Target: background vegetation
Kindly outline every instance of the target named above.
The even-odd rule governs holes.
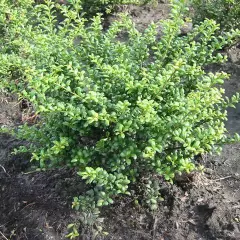
[[[194,22],[197,23],[200,21],[202,21],[206,18],[213,19],[219,24],[220,24],[221,30],[228,31],[233,28],[233,29],[240,28],[240,1],[238,0],[193,0],[192,3],[193,3],[194,13]]]

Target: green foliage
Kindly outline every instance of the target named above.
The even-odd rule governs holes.
[[[232,29],[240,28],[240,1],[238,0],[192,0],[192,5],[194,9],[194,19],[197,24],[199,21],[203,21],[206,18],[213,19],[218,23],[220,24],[221,28],[221,30],[228,31],[230,30],[228,29],[234,28]]]
[[[111,204],[115,195],[128,193],[128,185],[137,181],[141,175],[160,175],[171,182],[176,173],[189,172],[195,168],[193,159],[195,155],[222,150],[221,146],[228,140],[224,123],[227,118],[226,108],[239,102],[239,93],[228,99],[224,98],[224,91],[220,86],[228,76],[225,72],[207,73],[203,70],[207,64],[224,62],[226,58],[217,52],[240,35],[239,31],[232,31],[216,38],[215,34],[220,28],[213,20],[206,20],[184,37],[179,36],[181,28],[184,24],[183,18],[186,8],[183,0],[173,2],[169,20],[149,25],[143,33],[139,32],[132,21],[126,15],[122,15],[120,20],[113,23],[107,30],[103,32],[101,15],[97,15],[86,25],[86,19],[81,17],[81,6],[78,1],[73,0],[71,5],[58,5],[49,0],[34,7],[31,0],[19,1],[2,0],[0,4],[0,24],[1,32],[0,45],[0,73],[1,85],[31,102],[40,118],[34,126],[23,125],[16,130],[15,134],[18,138],[26,139],[32,143],[29,149],[32,153],[32,160],[38,161],[41,168],[46,168],[66,166],[78,169],[78,175],[93,187],[85,195],[74,198],[73,208],[93,212],[98,211],[98,207]],[[61,11],[65,19],[59,23],[55,11]],[[159,24],[163,30],[162,39],[157,38]],[[159,197],[150,191],[148,195],[154,200]],[[120,40],[121,33],[126,34],[126,38]]]
[[[76,228],[75,224],[69,224],[68,227],[68,229],[70,232],[66,237],[70,239],[76,239],[74,238],[79,237],[79,235],[77,227]]]
[[[103,13],[113,8],[118,5],[122,5],[133,4],[138,5],[145,4],[153,0],[81,0],[82,6],[87,15],[91,15],[98,12],[102,12]]]
[[[153,178],[150,180],[149,178],[146,183],[144,183],[142,187],[143,187],[143,202],[153,211],[157,210],[158,208],[158,203],[163,200],[163,199],[160,194],[160,189],[161,187],[159,179]]]

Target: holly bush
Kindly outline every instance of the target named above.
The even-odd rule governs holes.
[[[89,22],[81,16],[81,3],[73,0],[70,5],[60,5],[48,0],[44,4],[34,5],[31,0],[18,1],[2,0],[0,4],[0,26],[1,30],[0,49],[0,75],[2,87],[7,88],[33,104],[36,113],[39,117],[35,125],[23,125],[13,132],[18,138],[29,140],[31,144],[28,149],[22,147],[18,151],[32,151],[32,160],[38,161],[41,168],[48,168],[66,166],[77,169],[79,176],[92,186],[85,196],[74,197],[73,208],[85,210],[107,205],[113,202],[113,197],[119,194],[129,194],[128,187],[130,183],[137,183],[141,176],[159,176],[171,181],[177,173],[193,171],[195,167],[194,156],[221,150],[221,145],[228,141],[227,131],[224,124],[227,118],[226,108],[233,105],[239,101],[239,93],[229,99],[224,96],[224,90],[220,86],[228,76],[225,72],[210,73],[203,70],[207,64],[225,62],[225,57],[218,53],[219,49],[235,40],[240,33],[233,30],[221,36],[215,36],[215,32],[219,30],[219,26],[212,20],[206,20],[199,25],[196,25],[188,35],[181,37],[180,30],[184,23],[183,17],[187,10],[183,0],[172,1],[172,11],[168,20],[150,24],[144,32],[139,32],[130,18],[123,14],[119,20],[112,23],[106,31],[103,30],[101,16],[97,15]],[[55,11],[61,11],[65,19],[58,22]],[[159,40],[159,27],[161,27],[162,36]],[[150,192],[155,203],[156,196]]]
[[[240,0],[191,0],[194,11],[194,21],[197,22],[202,21],[206,18],[213,19],[218,23],[220,24],[221,30],[228,31],[232,28],[240,28]]]

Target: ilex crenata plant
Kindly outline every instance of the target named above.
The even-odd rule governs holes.
[[[222,31],[228,31],[233,28],[233,29],[240,28],[240,0],[191,0],[192,6],[194,10],[194,21],[197,22],[202,21],[206,18],[215,20],[216,22],[220,24],[220,27]]]
[[[142,5],[151,2],[155,1],[154,0],[78,0],[79,3],[81,1],[81,5],[87,16],[90,16],[99,12],[104,13],[108,12],[114,9],[114,7],[123,5],[127,5],[131,4],[136,5]],[[71,2],[71,1],[72,0],[68,1]]]
[[[41,168],[48,168],[66,166],[77,169],[79,176],[93,187],[86,195],[74,198],[73,208],[87,210],[113,203],[113,197],[119,194],[129,194],[128,189],[129,184],[138,181],[141,176],[146,175],[162,176],[167,180],[172,180],[176,173],[189,172],[195,168],[194,156],[221,150],[222,145],[229,140],[225,126],[227,115],[226,108],[239,102],[239,94],[234,95],[231,99],[224,97],[224,90],[220,86],[228,76],[225,72],[208,73],[204,69],[207,64],[222,63],[227,59],[217,52],[239,36],[239,31],[228,32],[221,36],[214,36],[220,27],[212,20],[205,20],[201,25],[196,25],[188,35],[181,37],[180,30],[184,23],[183,19],[186,9],[183,0],[172,1],[172,9],[169,20],[150,24],[143,32],[139,32],[130,18],[124,14],[107,29],[103,31],[101,15],[94,17],[90,23],[81,17],[81,5],[77,0],[68,5],[59,5],[49,0],[42,4],[34,5],[31,0],[18,1],[2,0],[0,4],[0,62],[0,77],[2,86],[18,94],[32,103],[40,120],[33,126],[23,125],[16,130],[16,136],[31,142],[32,160],[38,161]],[[64,16],[61,22],[56,15],[56,11]],[[154,205],[157,197],[149,191],[149,195],[153,196]],[[161,37],[159,40],[159,26],[161,26]]]

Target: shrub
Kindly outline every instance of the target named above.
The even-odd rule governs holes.
[[[116,6],[119,5],[134,4],[136,5],[145,4],[151,1],[153,0],[150,0],[112,0],[82,0],[82,6],[84,11],[86,11],[87,15],[91,15],[98,12],[105,12],[109,9],[111,9]]]
[[[195,22],[203,21],[206,18],[213,19],[218,23],[220,24],[221,30],[227,31],[232,28],[240,28],[240,1],[238,0],[192,0],[192,2],[194,10],[194,18]]]
[[[107,13],[112,11],[114,7],[121,5],[126,5],[130,4],[139,5],[150,3],[150,2],[155,3],[156,0],[77,0],[78,3],[80,3],[85,15],[89,17],[94,15],[95,14],[100,12],[103,13]],[[75,1],[69,0],[55,0],[55,2],[59,2],[61,4],[70,4]],[[39,3],[43,3],[46,1],[44,0],[35,0],[35,2]]]
[[[30,0],[20,1],[3,0],[0,4],[1,47],[0,52],[0,75],[3,85],[31,102],[40,118],[34,126],[23,125],[13,133],[19,138],[26,139],[32,143],[29,149],[22,148],[18,151],[32,151],[32,160],[38,161],[41,168],[68,166],[78,169],[78,175],[93,187],[86,195],[74,198],[73,208],[86,210],[113,203],[113,197],[119,194],[129,194],[128,189],[129,184],[137,181],[143,175],[157,175],[171,181],[176,173],[189,172],[194,169],[194,155],[220,151],[221,147],[228,139],[224,123],[227,116],[226,108],[238,102],[239,98],[238,93],[230,99],[224,97],[224,90],[217,86],[229,77],[225,72],[207,73],[203,70],[206,65],[225,61],[225,57],[216,52],[240,35],[237,30],[217,37],[213,34],[220,28],[213,20],[206,20],[184,37],[179,36],[181,27],[184,23],[183,19],[186,9],[183,1],[173,1],[170,19],[161,23],[152,24],[142,33],[136,29],[133,22],[126,15],[122,15],[120,20],[113,23],[107,30],[103,32],[101,16],[95,16],[87,26],[85,19],[79,16],[81,5],[76,1],[72,1],[72,6],[56,5],[50,0],[34,7]],[[66,17],[58,25],[55,14],[56,8]],[[163,35],[159,41],[158,37],[158,25],[162,26]],[[158,196],[149,192],[153,197],[153,203]],[[121,32],[127,38],[121,39]]]

